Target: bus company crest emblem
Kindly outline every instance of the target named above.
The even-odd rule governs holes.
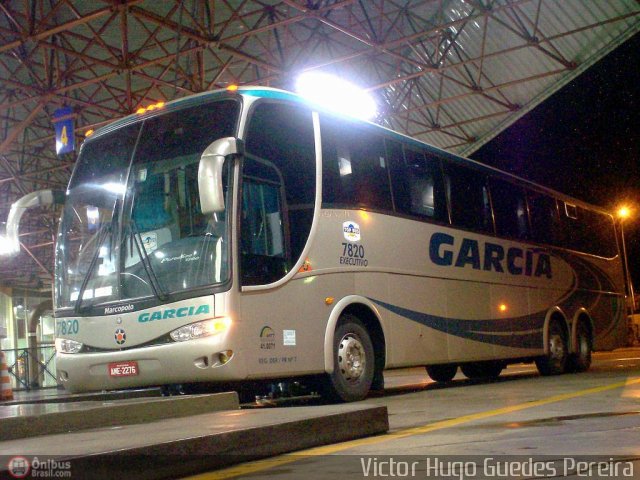
[[[356,223],[351,221],[343,222],[343,234],[345,239],[351,242],[355,242],[360,241],[361,237],[360,226]]]
[[[126,334],[124,329],[120,328],[116,329],[114,337],[117,344],[119,345],[123,345],[126,341]]]

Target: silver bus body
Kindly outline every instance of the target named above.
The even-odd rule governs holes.
[[[335,372],[335,330],[346,312],[360,318],[370,331],[378,364],[387,369],[421,365],[458,364],[483,361],[530,359],[547,354],[549,325],[553,318],[566,328],[569,352],[577,350],[576,328],[580,321],[587,322],[594,350],[615,348],[624,342],[624,280],[619,251],[608,257],[461,229],[444,222],[431,222],[373,210],[323,205],[323,158],[319,109],[311,107],[315,146],[315,202],[307,240],[287,272],[273,282],[243,286],[239,253],[241,249],[241,199],[238,187],[242,180],[241,162],[235,162],[232,171],[234,190],[230,215],[230,281],[217,290],[165,303],[156,302],[147,307],[133,299],[97,305],[90,314],[62,308],[56,312],[57,338],[80,342],[84,349],[77,353],[57,352],[57,367],[62,385],[73,392],[195,382],[221,382],[303,376]],[[244,135],[253,105],[259,102],[303,103],[296,96],[273,90],[248,88],[237,91],[243,102],[238,128],[240,139]],[[216,318],[230,319],[228,325],[216,334],[186,341],[173,341],[166,335],[185,325]],[[112,375],[109,369],[133,363],[137,364],[135,374]],[[378,127],[369,127],[401,143],[416,142]],[[561,201],[591,207],[551,191]],[[509,179],[513,177],[485,167],[487,172]],[[536,191],[547,192],[542,187],[532,186]],[[160,242],[160,232],[152,240]],[[299,228],[291,221],[290,230]]]

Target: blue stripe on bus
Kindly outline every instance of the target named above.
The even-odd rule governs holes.
[[[594,338],[604,338],[613,333],[624,319],[624,296],[618,292],[615,281],[611,278],[607,272],[599,267],[594,263],[580,257],[570,252],[557,251],[556,255],[568,263],[573,270],[576,283],[570,290],[571,294],[561,301],[560,306],[564,311],[573,312],[578,308],[585,307],[591,316],[605,319],[609,319],[609,323],[595,322]]]
[[[540,348],[542,344],[542,335],[546,312],[540,312],[532,315],[488,320],[467,320],[443,317],[408,309],[370,298],[376,304],[400,316],[441,332],[453,335],[458,337],[501,346],[524,348]]]
[[[540,348],[542,344],[542,336],[547,310],[523,316],[504,318],[473,320],[442,317],[408,309],[372,298],[369,299],[376,304],[402,317],[421,324],[438,331],[458,337],[501,346],[527,348]],[[596,265],[569,252],[555,251],[554,255],[559,257],[570,265],[574,273],[574,278],[564,297],[559,302],[560,309],[571,315],[580,308],[586,307],[590,314],[610,319],[608,323],[595,324],[594,338],[604,338],[615,330],[624,317],[623,313],[624,301],[623,297],[617,293],[615,283],[608,273]]]

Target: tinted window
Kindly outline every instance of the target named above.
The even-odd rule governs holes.
[[[608,215],[561,201],[547,195],[530,191],[527,194],[532,231],[532,237],[535,241],[582,252],[607,257],[613,257],[618,253],[614,226],[612,218]]]
[[[604,256],[611,257],[618,255],[619,253],[616,237],[616,232],[613,218],[608,215],[594,212],[596,218],[594,222],[594,228],[597,232],[600,244],[603,248],[601,251]]]
[[[100,184],[115,183],[124,185],[128,168],[135,144],[138,139],[141,123],[137,123],[115,131],[87,141],[82,147],[69,187],[70,190],[78,185],[91,183]]]
[[[284,276],[298,260],[307,241],[312,222],[315,194],[315,146],[311,110],[285,104],[263,103],[257,106],[251,116],[246,137],[246,153],[243,170],[241,225],[241,245],[243,285],[250,285],[270,283]]]
[[[497,235],[520,239],[529,239],[529,229],[527,207],[524,189],[521,187],[499,179],[491,178],[490,180],[491,198]]]
[[[224,101],[204,104],[193,107],[172,112],[146,120],[144,124],[144,131],[136,152],[136,164],[144,163],[158,159],[177,158],[194,155],[197,159],[212,141],[217,139],[234,135],[240,106],[237,101]]]
[[[578,207],[578,216],[582,218],[582,222],[583,226],[581,230],[583,235],[582,243],[586,251],[595,255],[611,258],[617,254],[617,248],[615,236],[615,232],[612,218],[608,215]]]
[[[453,225],[463,228],[484,232],[493,232],[493,224],[486,180],[486,176],[482,173],[473,169],[446,162],[444,166],[444,173],[445,189],[450,206]]]
[[[445,221],[447,217],[443,183],[440,168],[440,162],[438,158],[433,156],[426,156],[424,152],[406,147],[402,147],[399,143],[392,141],[387,141],[387,150],[390,162],[394,201],[397,212],[412,215],[429,218],[440,221]]]
[[[537,242],[560,246],[563,246],[563,239],[562,232],[558,210],[555,198],[540,193],[528,191],[528,204],[529,208],[532,232],[532,239]]]
[[[323,155],[323,204],[382,210],[391,210],[392,206],[389,182],[388,163],[382,138],[369,130],[358,127],[347,121],[324,116],[321,120],[322,147]]]
[[[561,217],[563,233],[563,247],[579,251],[587,252],[591,249],[587,245],[585,234],[585,227],[583,215],[579,214],[578,209],[575,205],[565,204],[564,203],[565,208],[561,212]]]
[[[249,254],[284,258],[286,253],[283,228],[281,188],[281,184],[271,184],[267,182],[245,181],[243,190],[242,205],[243,212],[242,225],[243,252]]]

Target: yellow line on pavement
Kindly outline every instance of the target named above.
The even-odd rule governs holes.
[[[216,471],[190,477],[190,480],[223,480],[255,473],[294,462],[312,456],[328,455],[353,448],[361,447],[427,433],[456,426],[474,421],[515,412],[549,404],[563,401],[586,395],[595,394],[640,383],[640,378],[633,378],[625,381],[553,396],[497,409],[466,415],[421,426],[399,430],[391,433],[308,449],[226,468]]]

